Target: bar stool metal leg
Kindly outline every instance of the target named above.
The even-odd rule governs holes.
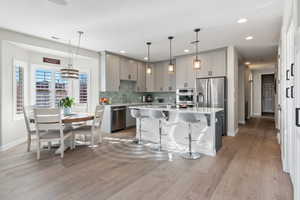
[[[139,137],[137,143],[137,144],[142,145],[143,144],[142,137],[142,133],[141,124],[142,120],[143,119],[139,118],[139,129],[138,127]]]
[[[189,145],[188,152],[182,154],[182,156],[183,158],[192,160],[199,159],[201,156],[201,154],[196,152],[192,152],[192,132],[191,123],[188,123],[188,128],[189,132],[188,135]]]

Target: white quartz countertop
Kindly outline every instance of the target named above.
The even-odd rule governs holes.
[[[136,103],[127,103],[111,104],[107,104],[103,106],[107,106],[112,107],[127,106],[131,107],[134,106],[145,106],[160,105],[168,105],[168,103],[158,103],[154,102],[150,103],[145,103],[140,102]]]
[[[167,106],[162,106],[158,105],[158,106],[149,105],[145,105],[143,106],[131,106],[128,108],[133,109],[150,110],[156,110],[172,112],[178,112],[189,113],[193,113],[208,114],[215,113],[225,110],[222,108],[214,108],[204,107],[182,108],[167,108]]]

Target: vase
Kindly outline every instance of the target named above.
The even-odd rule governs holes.
[[[71,113],[71,107],[64,107],[64,115],[70,115]]]

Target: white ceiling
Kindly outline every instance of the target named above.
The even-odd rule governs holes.
[[[146,54],[146,41],[152,41],[151,56],[153,60],[160,60],[167,59],[169,54],[167,37],[171,35],[175,36],[174,43],[174,55],[182,55],[184,49],[190,49],[192,53],[194,48],[190,44],[194,39],[193,29],[199,27],[204,29],[200,34],[200,50],[207,50],[231,45],[235,45],[246,60],[268,60],[276,57],[276,46],[278,42],[282,16],[283,0],[165,0],[68,0],[69,4],[65,5],[59,5],[47,0],[0,0],[0,27],[9,29],[49,39],[53,36],[59,37],[63,43],[70,39],[75,43],[77,39],[77,31],[81,30],[85,32],[82,43],[85,48],[98,51],[105,50],[116,52],[125,50],[127,56],[143,59]],[[236,21],[242,17],[248,18],[248,22],[244,24],[237,24]],[[248,42],[243,38],[250,35],[255,38]]]

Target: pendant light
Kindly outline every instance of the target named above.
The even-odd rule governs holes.
[[[147,69],[146,70],[147,74],[151,75],[152,73],[152,69],[150,65],[150,48],[151,42],[148,42],[146,43],[147,45],[148,54],[147,52],[148,56],[147,54]]]
[[[60,70],[62,78],[67,79],[78,79],[79,77],[79,70],[73,68],[74,61],[74,57],[71,50],[72,49],[71,42],[69,42],[70,50],[70,56],[68,66],[69,67],[63,68]],[[76,59],[79,51],[81,40],[83,33],[82,31],[78,31],[79,38],[78,41],[78,45],[75,53],[75,57]]]
[[[193,68],[196,70],[200,70],[201,68],[201,61],[198,57],[198,46],[199,40],[198,36],[200,29],[198,28],[199,29],[195,29],[194,31],[196,34],[196,41],[192,42],[195,44],[196,52],[196,57],[194,61],[193,62]]]
[[[169,36],[168,38],[170,42],[170,59],[168,67],[168,72],[170,73],[174,73],[175,71],[175,67],[173,63],[172,62],[172,39],[174,39],[174,37],[173,36]]]

